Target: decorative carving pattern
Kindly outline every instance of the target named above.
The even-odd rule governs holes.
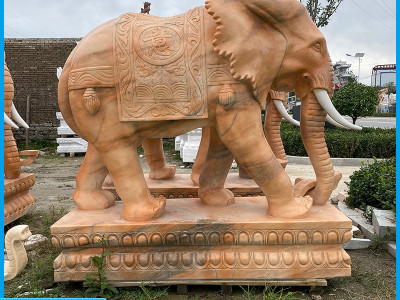
[[[105,66],[101,67],[91,67],[73,70],[69,73],[68,89],[70,90],[86,88],[91,87],[115,87],[114,72],[114,68],[111,66]]]
[[[239,230],[219,231],[218,230],[205,232],[196,231],[144,232],[107,233],[106,236],[109,246],[131,247],[162,246],[204,246],[227,245],[282,245],[333,244],[340,244],[348,242],[351,238],[351,231],[348,229],[333,229],[329,230],[323,229],[316,230],[308,229],[299,230],[281,229],[279,230],[249,230],[243,231]],[[68,234],[53,234],[52,243],[55,247],[64,248],[71,248],[85,245],[94,247],[98,247],[97,241],[103,237],[99,233],[85,234],[66,233]]]
[[[144,64],[140,59],[137,59],[136,61],[137,71],[138,75],[142,77],[147,77],[153,75],[157,70],[156,68],[152,67],[149,65]]]
[[[92,88],[87,88],[84,93],[83,97],[84,105],[86,109],[90,114],[95,115],[99,109],[100,107],[100,100],[97,95],[96,91]]]
[[[237,251],[233,250],[218,251],[214,250],[206,251],[143,252],[139,253],[132,252],[126,253],[113,253],[108,256],[106,260],[105,267],[107,271],[117,271],[121,272],[125,271],[156,270],[168,272],[174,270],[213,270],[232,269],[239,270],[243,269],[250,270],[289,270],[293,271],[297,270],[340,269],[346,269],[350,270],[350,257],[343,249],[330,251],[323,250],[307,251],[300,251],[296,250],[288,251],[267,251],[263,250],[255,251]],[[92,262],[90,255],[85,254],[65,253],[61,253],[54,262],[55,275],[58,272],[93,272],[97,269]],[[96,251],[100,254],[101,248]]]
[[[225,84],[222,88],[219,94],[219,103],[224,106],[225,110],[229,109],[236,99],[235,91],[233,89],[231,85],[227,84]]]
[[[34,208],[36,199],[32,194],[29,194],[29,190],[35,183],[35,178],[34,174],[27,174],[23,173],[19,178],[10,180],[11,179],[5,179],[4,190],[4,224],[6,225],[26,214],[30,210]]]
[[[166,68],[166,71],[177,76],[183,76],[185,73],[185,65],[183,60],[175,64],[170,66],[171,67]]]
[[[178,16],[167,18],[160,18],[143,14],[124,14],[120,18],[114,32],[114,51],[120,118],[124,121],[147,120],[168,120],[200,118],[207,118],[205,66],[205,48],[202,36],[204,28],[203,14],[204,8],[197,8]]]
[[[225,64],[227,65],[207,65],[207,85],[212,86],[216,85],[219,86],[223,84],[237,84],[241,83],[237,81],[233,78],[231,73],[229,64]]]

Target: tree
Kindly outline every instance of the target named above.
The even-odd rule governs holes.
[[[351,116],[354,125],[358,117],[364,117],[373,115],[376,111],[376,107],[379,103],[379,98],[377,93],[373,87],[367,86],[361,83],[354,82],[346,85],[340,89],[336,91],[332,99],[332,101],[337,110],[343,115]]]
[[[330,17],[334,14],[339,6],[344,0],[328,0],[324,1],[320,0],[300,0],[301,3],[305,2],[305,6],[309,13],[312,20],[313,20],[317,27],[323,27],[328,25]],[[324,6],[320,3],[324,2]]]

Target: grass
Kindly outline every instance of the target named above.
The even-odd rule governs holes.
[[[263,291],[260,291],[260,287],[250,286],[245,286],[247,287],[240,286],[243,292],[243,296],[245,299],[254,300],[258,299],[263,300],[295,300],[302,299],[296,297],[293,292],[289,291],[288,288],[276,287],[266,285],[262,290]]]
[[[45,139],[31,138],[27,147],[25,143],[18,143],[17,148],[18,146],[19,151],[26,150],[36,150],[49,151],[54,152],[56,149],[58,145],[56,141],[50,141]]]

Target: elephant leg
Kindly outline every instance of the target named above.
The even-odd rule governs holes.
[[[273,216],[287,218],[301,218],[307,216],[312,205],[312,200],[309,196],[301,197],[294,197],[293,191],[290,179],[276,158],[267,142],[263,132],[262,125],[259,121],[260,117],[260,110],[257,102],[252,99],[241,102],[242,107],[238,107],[227,111],[220,106],[217,107],[216,112],[217,129],[223,142],[233,154],[235,158],[248,172],[263,191],[267,198],[268,202],[268,213]]]
[[[145,221],[155,219],[161,216],[165,209],[165,197],[154,199],[151,195],[144,177],[137,152],[137,144],[119,141],[119,142],[112,146],[106,146],[99,151],[113,179],[116,190],[124,205],[122,216],[123,219],[131,221]]]
[[[209,148],[210,138],[210,128],[208,127],[203,127],[202,130],[202,134],[201,141],[199,147],[199,149],[196,156],[195,161],[192,167],[191,179],[193,183],[197,186],[199,186],[199,178],[206,160],[207,154]]]
[[[162,180],[170,179],[174,177],[176,170],[176,165],[167,165],[166,162],[163,149],[162,138],[151,138],[149,139],[144,139],[142,144],[144,149],[145,156],[148,164],[150,168],[150,172],[149,176],[151,179]]]
[[[210,134],[210,141],[206,160],[199,179],[199,189],[198,191],[199,197],[204,204],[216,206],[225,206],[233,204],[235,200],[232,192],[224,188],[224,184],[233,160],[233,156],[226,146],[222,142],[214,126],[209,128]]]
[[[88,143],[87,152],[76,178],[77,187],[73,195],[73,199],[78,207],[79,208],[85,210],[95,210],[104,209],[114,205],[116,196],[112,193],[102,189],[103,182],[108,172],[106,167],[101,157],[95,147],[90,143]]]
[[[239,171],[239,177],[245,179],[252,179],[251,175],[247,172],[247,171],[240,163],[236,161]]]

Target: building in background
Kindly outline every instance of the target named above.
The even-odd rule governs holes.
[[[338,89],[343,86],[349,83],[349,82],[356,81],[356,76],[348,69],[352,66],[345,61],[338,61],[333,65],[334,73],[334,83],[335,89]]]
[[[390,84],[396,86],[396,64],[387,64],[385,65],[379,65],[375,66],[372,70],[371,81],[371,86],[376,87],[386,87]]]

